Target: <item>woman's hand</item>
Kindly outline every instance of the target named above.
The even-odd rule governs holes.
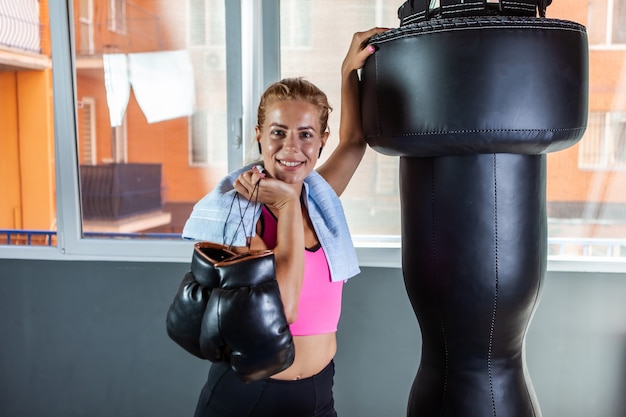
[[[381,28],[377,27],[363,32],[358,32],[354,34],[346,56],[342,64],[342,75],[346,76],[352,72],[362,68],[367,58],[375,52],[375,49],[373,45],[366,45],[367,40],[376,34],[389,30],[388,28]]]
[[[271,178],[267,172],[259,165],[239,175],[233,185],[236,191],[245,198],[252,201],[257,201],[279,211],[291,202],[299,203],[299,196],[292,187],[282,181]],[[258,183],[258,195],[256,188]]]

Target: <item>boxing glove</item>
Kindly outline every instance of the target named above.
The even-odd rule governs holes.
[[[232,368],[242,380],[248,382],[267,378],[289,367],[293,362],[295,355],[293,340],[285,314],[275,274],[274,254],[270,251],[258,251],[228,259],[214,265],[220,276],[220,286],[212,291],[206,307],[201,330],[200,345],[203,355],[211,360],[227,359]]]
[[[213,265],[219,262],[236,255],[222,245],[206,242],[199,242],[194,245],[190,271],[186,273],[168,310],[166,318],[166,326],[169,337],[188,352],[202,359],[206,359],[202,354],[199,343],[200,332],[204,311],[212,289],[216,288],[219,284],[219,274]]]

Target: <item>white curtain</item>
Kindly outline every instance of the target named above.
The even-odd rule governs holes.
[[[129,76],[135,97],[148,122],[152,123],[192,115],[195,103],[195,87],[192,64],[188,51],[173,51],[129,54]]]
[[[130,86],[128,66],[128,61],[125,54],[104,54],[103,58],[104,76],[107,101],[109,111],[111,126],[116,127],[121,125],[123,121],[125,112],[130,95]]]

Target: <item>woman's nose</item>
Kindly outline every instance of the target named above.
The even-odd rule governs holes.
[[[293,132],[293,133],[288,134],[285,140],[284,145],[285,148],[294,150],[298,148],[298,136],[297,132]]]

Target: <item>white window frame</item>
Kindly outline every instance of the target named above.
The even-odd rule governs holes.
[[[0,252],[0,258],[27,259],[174,262],[189,263],[192,251],[192,242],[181,241],[88,239],[82,238],[82,231],[78,172],[76,118],[75,107],[77,103],[73,53],[73,17],[70,0],[49,0],[52,37],[53,75],[55,107],[55,150],[56,154],[57,216],[58,220],[57,247],[26,247],[4,246]],[[361,267],[401,267],[401,245],[399,236],[353,236]],[[548,260],[548,270],[555,271],[600,272],[626,272],[626,258],[599,258],[587,259],[574,257]],[[258,73],[277,73],[275,67],[272,71],[262,59],[263,54],[243,54],[243,58],[231,54],[228,59],[234,74],[243,68]],[[243,12],[254,15],[270,4],[275,8],[278,1],[242,0],[242,3],[226,0],[227,8],[235,8],[227,12],[227,20],[232,19],[241,28],[241,20],[233,18]],[[239,166],[247,149],[235,146],[229,149],[229,167]],[[230,127],[238,117],[229,112],[229,146],[242,132]],[[230,41],[241,42],[241,32],[230,32]],[[277,45],[264,44],[265,51],[275,55]],[[231,81],[235,85],[242,85],[241,72],[237,78]],[[244,44],[257,36],[250,36],[247,42],[243,31]],[[235,103],[234,108],[241,107],[241,103]],[[273,34],[267,39],[276,39]],[[232,104],[229,95],[229,109]],[[244,92],[238,91],[239,97]]]
[[[615,1],[624,1],[622,0],[605,0],[607,5],[606,9],[605,26],[604,36],[603,43],[597,44],[590,44],[588,49],[597,50],[622,50],[626,49],[626,42],[620,43],[613,42],[613,30],[615,22],[614,14],[615,6]]]

